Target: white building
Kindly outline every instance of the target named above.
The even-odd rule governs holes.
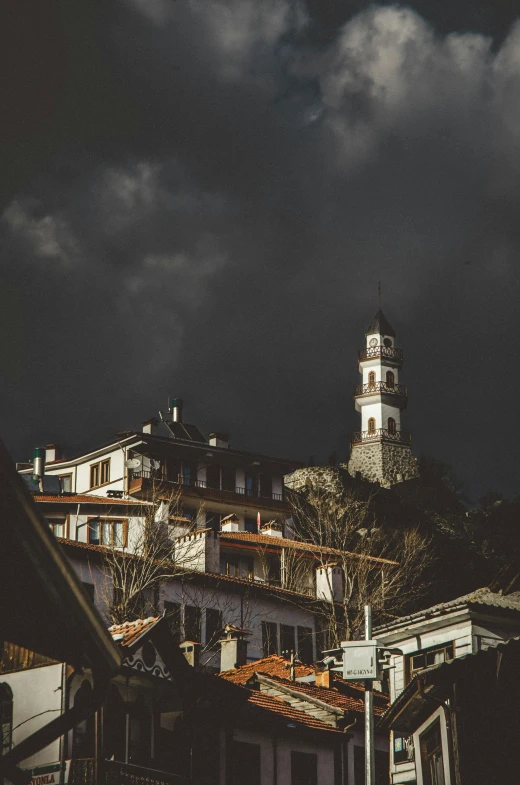
[[[483,588],[449,602],[443,603],[399,619],[374,630],[374,637],[386,646],[400,649],[403,654],[390,657],[393,669],[389,670],[389,691],[392,704],[397,699],[416,674],[433,666],[489,648],[520,634],[520,591],[505,595]],[[413,739],[392,734],[391,757],[391,775],[393,785],[400,783],[417,783],[417,776],[415,759],[419,753],[413,747]],[[445,713],[440,708],[434,719],[439,719],[441,734],[447,734]],[[421,728],[420,733],[427,733],[428,728]]]
[[[380,309],[366,331],[366,346],[358,352],[359,370],[362,376],[362,383],[356,387],[354,396],[356,409],[361,415],[361,430],[352,435],[351,453],[348,470],[353,477],[359,472],[366,480],[379,483],[385,487],[418,476],[417,462],[411,451],[411,433],[401,430],[401,413],[406,408],[408,395],[407,387],[400,383],[399,379],[403,358],[402,351],[395,346],[395,332]]]

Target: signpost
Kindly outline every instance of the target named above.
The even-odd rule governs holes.
[[[399,649],[383,647],[376,640],[372,639],[372,614],[370,605],[365,605],[364,609],[365,623],[365,640],[350,641],[342,642],[341,649],[324,652],[327,656],[323,662],[334,663],[332,670],[340,671],[344,680],[363,681],[365,690],[365,785],[375,785],[374,719],[373,710],[373,682],[382,680],[384,670],[390,669],[389,660],[390,654],[403,654]],[[339,655],[343,656],[341,660],[336,659]]]

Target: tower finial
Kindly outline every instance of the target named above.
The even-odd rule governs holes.
[[[378,281],[378,297],[379,309],[381,309],[381,281]]]

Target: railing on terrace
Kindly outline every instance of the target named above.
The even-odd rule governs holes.
[[[385,382],[376,382],[372,384],[363,384],[356,386],[354,396],[359,396],[367,394],[389,394],[403,396],[407,396],[407,388],[405,385],[397,384],[390,385]]]
[[[283,494],[273,492],[268,496],[255,494],[252,489],[238,486],[234,490],[217,488],[209,484],[205,481],[195,480],[187,482],[181,478],[174,480],[170,478],[162,476],[161,471],[147,470],[132,470],[130,474],[130,480],[144,479],[151,480],[158,482],[166,482],[176,486],[181,489],[197,489],[203,491],[203,495],[205,495],[227,501],[236,501],[239,496],[241,501],[244,497],[265,502],[273,501],[278,502],[285,502]]]
[[[387,347],[383,345],[373,347],[367,347],[358,351],[358,358],[360,361],[368,359],[390,359],[396,361],[401,362],[403,358],[403,351],[394,347]]]
[[[393,432],[387,429],[380,428],[373,431],[362,431],[353,433],[351,439],[351,445],[374,442],[385,441],[407,445],[411,445],[411,433],[403,431],[397,431]]]
[[[95,782],[95,762],[93,758],[87,759],[72,759],[69,777],[69,785],[189,785],[190,780],[182,776],[173,774],[150,768],[113,761],[102,761],[100,768],[101,782]]]

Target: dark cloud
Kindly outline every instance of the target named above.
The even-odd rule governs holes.
[[[383,281],[383,303],[405,353],[411,410],[405,414],[417,450],[451,463],[475,496],[491,489],[518,492],[518,451],[516,431],[518,256],[519,250],[520,30],[505,4],[416,3],[405,8],[392,5],[301,3],[284,0],[123,0],[116,4],[84,4],[77,18],[66,3],[53,6],[60,25],[42,30],[55,55],[39,45],[48,72],[24,91],[24,73],[15,97],[11,135],[6,146],[10,162],[3,187],[4,213],[0,233],[2,351],[2,435],[17,457],[24,457],[35,443],[57,440],[70,451],[101,441],[153,414],[171,393],[185,396],[187,416],[202,428],[231,430],[235,446],[301,457],[348,453],[348,433],[359,425],[350,394],[357,380],[356,353],[377,304],[377,280]],[[29,97],[43,90],[45,100],[29,111]]]

